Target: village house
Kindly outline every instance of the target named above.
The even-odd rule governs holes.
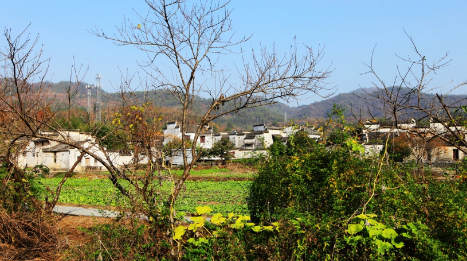
[[[176,122],[168,122],[163,130],[164,139],[163,144],[164,146],[171,141],[175,139],[182,139],[182,135],[179,124]],[[206,125],[202,127],[201,132],[197,140],[197,146],[198,146],[204,149],[210,149],[214,143],[213,137],[213,133],[212,128]],[[187,125],[184,135],[187,140],[195,141],[194,139],[198,126],[192,125]]]
[[[133,152],[123,151],[111,151],[99,145],[95,137],[89,133],[81,132],[78,130],[65,130],[59,133],[48,131],[41,131],[39,135],[51,138],[35,138],[23,141],[27,144],[18,156],[18,163],[22,168],[40,165],[46,166],[50,169],[56,171],[68,171],[76,161],[80,155],[80,150],[73,146],[60,142],[62,140],[80,147],[87,149],[105,162],[107,162],[107,156],[115,166],[123,166],[135,162],[135,158]],[[86,154],[78,164],[74,171],[99,171],[104,169],[103,164],[96,159]],[[147,163],[147,158],[143,155],[138,155],[137,163]]]
[[[284,128],[274,127],[269,128],[264,124],[258,124],[253,126],[253,131],[238,131],[234,130],[230,132],[222,132],[213,134],[211,128],[205,126],[196,144],[205,149],[212,148],[213,145],[223,139],[228,139],[233,143],[235,148],[231,153],[233,153],[235,159],[250,158],[254,156],[258,153],[266,154],[267,153],[266,149],[274,142],[274,139],[278,138],[285,144],[289,136],[300,130],[306,131],[309,137],[318,140],[321,138],[321,132],[314,129],[315,128],[304,126],[294,127],[288,126]],[[164,129],[164,145],[165,145],[176,138],[181,139],[182,136],[179,125],[175,122],[169,122]],[[183,164],[181,152],[173,151],[171,159],[166,160],[177,166]],[[186,139],[194,140],[195,133],[194,132],[197,128],[197,126],[189,126],[185,134]],[[189,160],[187,161],[191,162],[191,151],[187,149]],[[215,160],[215,158],[211,158],[207,159],[203,158],[203,160]]]
[[[435,123],[431,121],[425,125],[417,125],[416,121],[412,119],[398,124],[391,122],[373,122],[367,121],[365,124],[361,134],[361,141],[365,148],[365,153],[369,155],[379,154],[384,147],[387,140],[399,139],[404,141],[412,150],[412,155],[405,160],[415,160],[420,163],[427,164],[431,164],[437,162],[455,162],[463,159],[465,155],[461,150],[440,138],[441,136],[448,138],[451,136],[450,131],[455,131],[456,127],[451,126],[447,123]],[[467,139],[467,130],[462,125],[456,129]]]

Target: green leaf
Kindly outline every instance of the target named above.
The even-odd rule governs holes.
[[[368,230],[370,238],[374,238],[382,234],[382,231],[378,229],[372,227],[371,226]]]
[[[204,238],[199,238],[198,242],[202,244],[203,243],[208,243],[208,240]]]
[[[407,226],[414,232],[418,230],[416,225],[412,223],[408,223]]]
[[[352,235],[357,233],[363,230],[363,226],[360,224],[349,224],[348,227],[348,233]]]
[[[374,228],[382,230],[386,228],[386,226],[385,225],[381,223],[378,223],[374,225]]]
[[[345,239],[347,243],[348,244],[353,246],[357,245],[360,240],[362,240],[362,236],[357,236],[353,237],[346,237]]]
[[[391,228],[387,229],[384,229],[382,232],[382,236],[385,238],[390,239],[394,238],[398,236],[397,232],[393,229],[389,229]]]
[[[389,252],[392,248],[393,250],[393,245],[391,243],[380,240],[376,240],[375,242],[378,247],[378,253],[383,255],[387,252]]]
[[[368,218],[367,215],[363,214],[361,214],[355,217],[363,220],[364,220]]]
[[[419,228],[424,229],[429,229],[428,226],[427,226],[419,221],[418,224],[419,224]]]
[[[392,238],[391,243],[397,248],[402,248],[404,245],[404,243],[402,242],[400,237],[398,236],[394,238]]]
[[[402,233],[402,236],[407,238],[411,239],[412,237],[410,234],[406,233]]]
[[[177,212],[176,217],[176,219],[180,219],[184,218],[184,217],[186,214],[186,212]]]

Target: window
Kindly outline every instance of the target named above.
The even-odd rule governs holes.
[[[205,143],[205,136],[200,136],[200,143]]]
[[[54,163],[56,163],[57,159],[57,152],[54,152]]]
[[[457,149],[453,149],[453,159],[454,161],[458,161],[459,159],[459,150]]]

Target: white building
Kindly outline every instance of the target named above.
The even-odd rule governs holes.
[[[18,157],[18,164],[22,167],[33,167],[37,165],[43,165],[52,170],[59,171],[68,171],[80,156],[80,150],[76,147],[87,149],[105,162],[108,162],[107,156],[115,166],[122,166],[137,162],[143,164],[148,162],[146,155],[138,155],[136,161],[132,152],[113,151],[109,151],[97,143],[95,138],[88,133],[81,132],[78,130],[66,130],[59,133],[47,131],[40,132],[40,135],[46,137],[32,139],[27,141],[28,143]],[[76,165],[75,171],[95,171],[104,170],[104,165],[91,155],[85,154],[81,161]],[[76,145],[77,147],[59,142],[62,140],[67,143]]]
[[[212,130],[212,128],[208,126],[203,126],[201,130],[200,134],[197,140],[197,146],[198,146],[204,149],[209,149],[213,147],[214,141]],[[164,146],[169,142],[175,139],[175,138],[182,139],[182,135],[179,124],[176,122],[169,122],[163,130],[164,138],[163,144]],[[185,135],[185,138],[191,140],[193,143],[198,126],[188,125],[186,128],[184,135]]]

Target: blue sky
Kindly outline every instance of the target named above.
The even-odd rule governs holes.
[[[316,48],[325,45],[326,54],[321,66],[335,69],[329,80],[332,86],[336,86],[339,94],[349,92],[360,87],[369,87],[374,79],[371,75],[361,75],[368,70],[362,62],[369,63],[373,48],[376,44],[374,61],[375,67],[385,81],[390,82],[397,73],[396,66],[404,65],[394,54],[406,57],[413,54],[409,40],[404,33],[404,29],[413,37],[421,53],[426,56],[428,62],[432,62],[449,52],[449,57],[453,59],[450,65],[438,73],[433,81],[434,84],[458,83],[467,80],[466,68],[467,56],[467,1],[314,1],[255,0],[251,1],[232,1],[230,5],[233,9],[232,20],[237,35],[254,35],[244,48],[256,48],[260,45],[271,47],[274,43],[279,53],[287,52],[295,36],[298,44],[304,44]],[[112,83],[119,83],[120,71],[140,72],[136,62],[144,59],[144,54],[134,48],[116,46],[111,42],[93,36],[88,31],[96,26],[108,33],[115,32],[115,26],[122,24],[124,17],[137,22],[134,11],[145,13],[147,9],[144,1],[88,1],[19,0],[2,3],[0,23],[4,28],[11,28],[14,34],[18,33],[31,23],[29,32],[33,35],[41,34],[39,43],[44,45],[44,57],[51,58],[48,78],[55,82],[68,79],[74,56],[77,63],[90,67],[84,80],[94,84],[96,74],[101,73],[105,90],[112,91]],[[299,104],[308,104],[321,98],[312,95],[301,100]],[[455,93],[465,93],[464,89],[458,89]],[[0,46],[4,45],[3,37],[0,41]]]

